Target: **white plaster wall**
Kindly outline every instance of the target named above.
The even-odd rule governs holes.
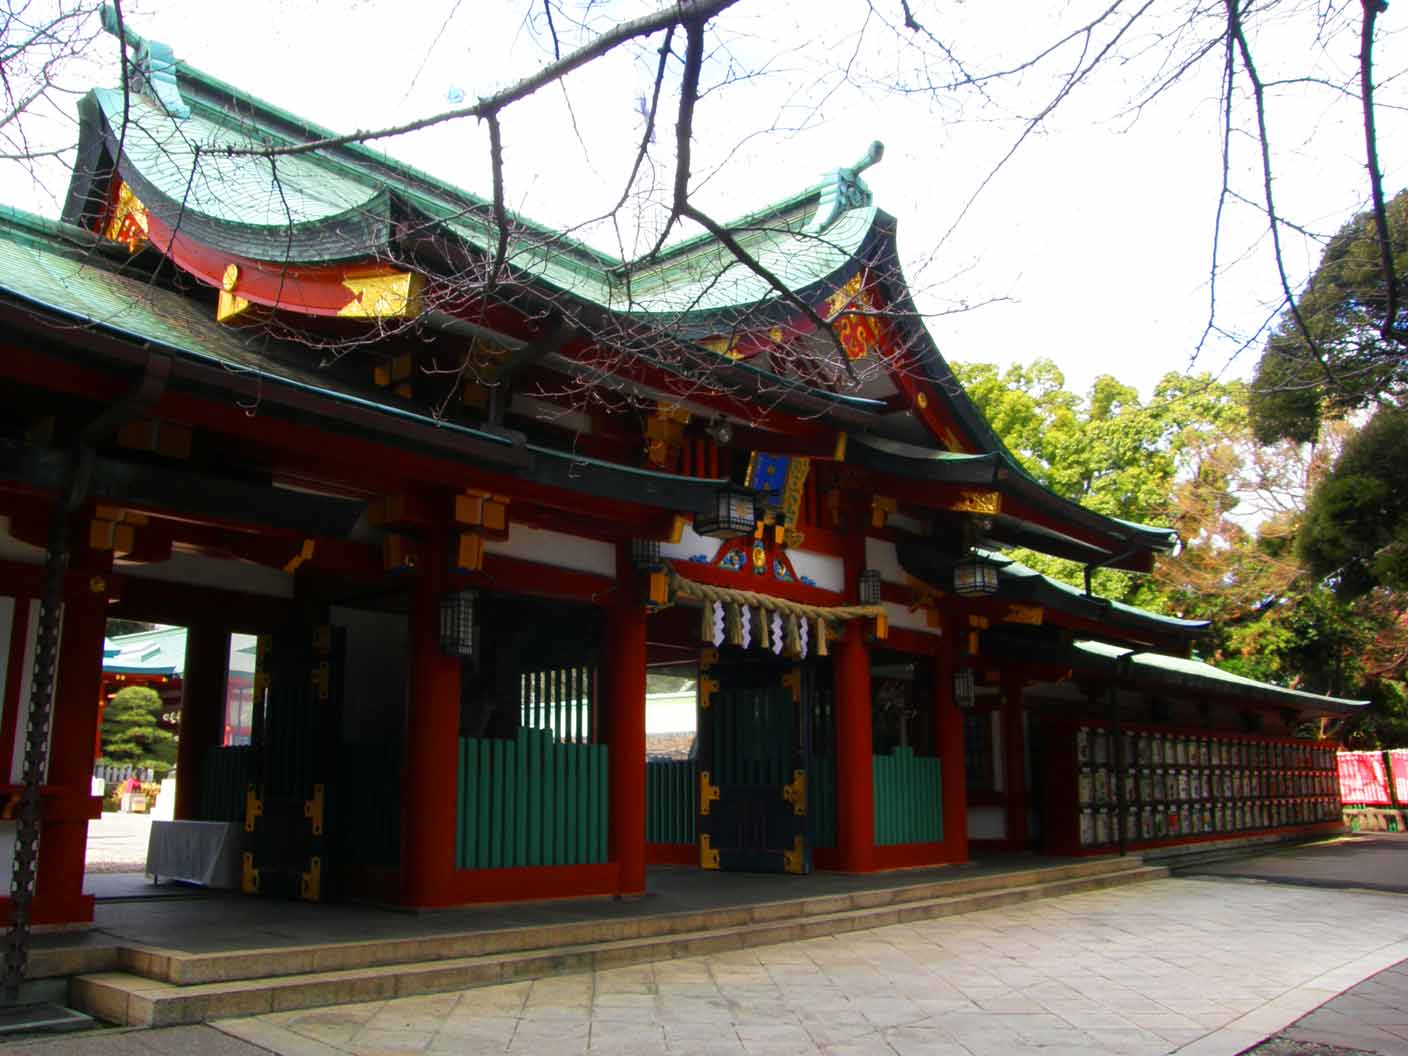
[[[1006,809],[999,806],[979,806],[967,808],[968,833],[969,839],[1006,839]]]
[[[906,582],[906,575],[899,562],[895,545],[891,541],[870,537],[866,537],[866,568],[880,571],[883,580],[902,584]]]
[[[10,531],[10,518],[0,516],[0,558],[18,563],[36,565],[44,563],[45,550],[14,538]]]
[[[787,554],[798,577],[807,577],[819,588],[835,592],[844,591],[844,563],[839,557],[805,550],[788,550]]]
[[[615,548],[612,544],[518,524],[511,524],[509,538],[503,541],[489,540],[485,542],[485,551],[537,563],[614,577],[616,573],[615,564]]]
[[[884,606],[888,622],[891,626],[913,630],[938,637],[941,633],[940,628],[930,627],[927,622],[926,612],[922,609],[912,610],[907,606],[885,601]]]
[[[678,560],[688,560],[696,556],[702,556],[712,561],[721,544],[719,540],[698,535],[689,524],[684,527],[680,543],[662,542],[661,547],[662,558]]]
[[[409,648],[408,618],[402,614],[336,607],[330,610],[330,623],[347,631],[342,718],[342,734],[347,740],[364,742],[400,738],[404,722],[406,697],[408,692]]]
[[[116,561],[114,571],[131,578],[164,581],[283,598],[292,598],[294,589],[294,576],[266,566],[244,561],[216,558],[205,555],[177,551],[166,561],[149,563]]]

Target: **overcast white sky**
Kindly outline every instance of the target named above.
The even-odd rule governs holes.
[[[1207,320],[1209,259],[1219,174],[1218,56],[1133,119],[1124,109],[1153,71],[1152,59],[1108,66],[1091,78],[1034,134],[956,224],[966,202],[1052,87],[1056,66],[995,85],[993,101],[888,91],[883,85],[913,74],[913,58],[870,11],[898,20],[899,0],[743,1],[722,16],[706,80],[727,81],[702,100],[695,135],[697,201],[717,218],[741,214],[807,187],[828,169],[856,161],[873,138],[885,141],[887,156],[865,175],[881,206],[896,216],[907,275],[941,349],[951,359],[1006,363],[1050,356],[1079,392],[1102,372],[1149,390],[1165,371],[1185,369]],[[245,0],[233,9],[187,0],[127,0],[126,19],[141,34],[171,44],[180,59],[285,108],[341,131],[395,123],[445,108],[456,91],[470,98],[511,82],[545,61],[543,27],[523,23],[525,4],[443,0]],[[504,114],[509,203],[536,220],[564,228],[602,211],[618,196],[641,123],[637,101],[651,89],[653,52],[648,45],[586,69]],[[1366,203],[1362,135],[1357,108],[1323,89],[1297,89],[1270,99],[1279,207],[1298,223],[1328,234]],[[948,2],[920,16],[978,68],[1015,61],[1104,3]],[[1261,215],[1234,203],[1224,218],[1224,272],[1218,286],[1218,322],[1237,336],[1254,333],[1280,298]],[[489,192],[486,135],[480,127],[460,122],[384,144],[391,153],[480,194]],[[1354,68],[1356,40],[1339,41],[1312,70],[1314,24],[1267,29],[1254,42],[1265,79]],[[0,198],[52,216],[63,193],[63,177],[51,171],[40,188],[15,171],[0,178]],[[1408,150],[1401,110],[1380,113],[1380,149],[1388,193],[1399,190]],[[1209,344],[1197,366],[1242,377],[1256,361],[1257,346],[1228,363],[1238,341],[1224,337]],[[1262,186],[1254,141],[1237,136],[1233,169],[1237,190],[1259,200]],[[116,52],[107,39],[88,68],[71,74],[70,83],[115,84]],[[1381,71],[1404,68],[1405,37],[1393,34],[1395,7],[1386,15],[1377,57]],[[1313,267],[1319,247],[1289,232],[1287,262],[1295,288]],[[662,182],[670,180],[674,113],[668,112],[656,148]],[[601,3],[598,19],[654,9],[651,2]],[[936,314],[996,297],[1011,298],[961,315]],[[589,240],[615,252],[612,229],[590,231]],[[1151,42],[1152,24],[1130,35],[1130,51]],[[72,126],[57,121],[41,134],[72,138]],[[1384,103],[1402,102],[1396,83],[1383,89]],[[847,79],[837,72],[857,55]]]

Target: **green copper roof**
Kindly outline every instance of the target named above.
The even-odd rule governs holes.
[[[1164,615],[1120,602],[1088,595],[1081,589],[1073,585],[1038,572],[1023,564],[1008,559],[1000,570],[1000,577],[1019,582],[1026,580],[1039,580],[1046,589],[1058,592],[1073,600],[1096,603],[1113,611],[1155,625],[1162,625],[1177,631],[1202,631],[1209,627],[1209,620],[1189,620]],[[990,559],[1000,556],[987,554]]]
[[[236,224],[284,231],[288,225],[322,221],[353,211],[368,209],[379,194],[376,186],[352,179],[304,155],[280,157],[276,164],[266,157],[225,155],[219,147],[256,145],[251,139],[251,130],[215,120],[216,112],[205,108],[185,120],[175,121],[162,110],[134,95],[123,144],[124,158],[166,197],[189,213]],[[121,90],[100,89],[93,92],[111,128],[121,129],[124,103]]]
[[[1190,688],[1226,692],[1235,690],[1244,695],[1258,696],[1275,702],[1334,711],[1365,706],[1367,701],[1351,700],[1286,688],[1237,675],[1201,661],[1151,652],[1139,652],[1097,641],[1078,641],[1072,644],[1078,653],[1129,665],[1134,677],[1145,676]]]

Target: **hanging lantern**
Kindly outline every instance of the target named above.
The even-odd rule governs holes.
[[[476,593],[470,589],[442,596],[440,607],[440,640],[441,650],[444,655],[465,657],[474,656],[474,608]]]
[[[960,596],[967,597],[982,597],[994,594],[998,589],[999,580],[996,566],[981,559],[975,554],[971,554],[956,564],[954,570],[954,592]]]
[[[663,567],[661,544],[660,540],[635,538],[631,542],[632,565],[638,571],[654,571]]]
[[[957,707],[966,709],[974,706],[976,697],[974,672],[972,668],[965,667],[956,670],[953,677],[954,695],[954,702]]]
[[[755,500],[752,492],[736,485],[726,484],[715,493],[713,506],[708,512],[696,513],[694,525],[698,534],[719,539],[736,538],[751,534],[757,521]]]
[[[882,603],[882,579],[880,571],[875,569],[866,569],[859,575],[859,599],[861,604],[870,605],[877,605]]]

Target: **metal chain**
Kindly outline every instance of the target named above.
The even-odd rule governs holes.
[[[3,986],[3,1002],[15,1004],[28,967],[31,920],[40,838],[40,788],[47,771],[53,698],[63,604],[63,582],[68,563],[67,543],[68,511],[65,502],[58,501],[53,515],[37,629],[23,770],[23,790],[21,796],[11,884],[12,923],[6,937]]]

